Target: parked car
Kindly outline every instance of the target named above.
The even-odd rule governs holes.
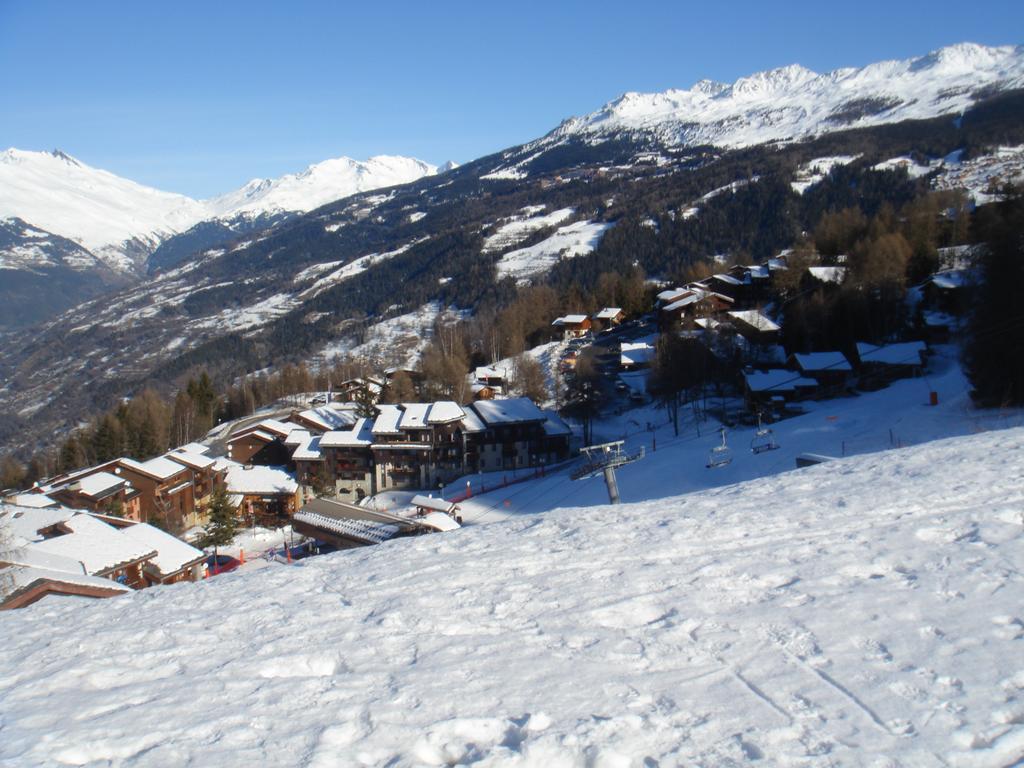
[[[238,568],[241,563],[235,558],[228,555],[218,554],[215,563],[214,555],[210,554],[206,560],[206,565],[210,576],[232,571]]]

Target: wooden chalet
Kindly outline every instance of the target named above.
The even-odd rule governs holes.
[[[584,314],[570,314],[565,316],[557,318],[552,322],[552,326],[560,330],[564,340],[568,340],[582,337],[589,333],[592,327],[592,323],[590,317]]]
[[[194,503],[192,525],[200,525],[206,522],[207,516],[206,511],[209,505],[213,492],[219,487],[223,487],[224,481],[223,472],[217,469],[217,459],[194,450],[187,450],[183,448],[173,450],[167,453],[165,457],[186,467],[190,470]]]
[[[372,427],[373,442],[371,448],[375,472],[375,484],[378,491],[394,488],[431,488],[456,477],[463,472],[461,424],[466,412],[457,404],[450,401],[441,401],[433,403],[409,403],[378,406],[379,414]]]
[[[372,429],[376,419],[360,418],[349,430],[331,430],[320,437],[316,449],[322,458],[322,462],[308,468],[323,472],[333,485],[334,494],[341,499],[356,502],[376,492],[372,445],[374,441]],[[298,477],[301,483],[307,468],[300,470],[296,461]]]
[[[225,486],[244,521],[250,519],[266,527],[276,527],[288,521],[298,508],[299,486],[292,473],[282,467],[255,465],[242,465],[232,462],[225,462]]]
[[[363,399],[375,404],[378,402],[384,387],[384,382],[368,377],[358,377],[343,381],[335,391],[335,398],[344,402],[357,402]]]
[[[696,319],[714,317],[733,308],[735,302],[730,296],[714,291],[706,283],[691,283],[684,287],[661,292],[658,296],[658,325],[663,332],[676,327],[688,325]]]
[[[47,495],[55,501],[68,507],[100,513],[116,514],[131,520],[140,521],[142,517],[142,493],[126,478],[107,470],[114,468],[107,465],[73,473],[54,485],[52,480],[48,486]]]
[[[503,369],[498,369],[491,366],[479,366],[475,368],[473,379],[476,384],[484,385],[490,387],[495,391],[500,393],[506,384],[507,372]]]
[[[744,394],[747,405],[753,411],[762,410],[769,407],[781,407],[786,403],[807,398],[817,391],[819,385],[816,380],[791,370],[781,369],[775,369],[766,371],[747,371],[744,375]]]
[[[500,390],[490,385],[475,383],[471,385],[470,390],[474,400],[489,400],[493,399],[500,394]]]
[[[292,431],[301,427],[269,418],[235,432],[228,438],[227,455],[232,461],[244,464],[248,463],[270,465],[286,464],[289,460],[291,451],[286,447],[284,442]]]
[[[184,526],[195,523],[195,500],[191,468],[183,464],[161,456],[141,462],[128,458],[121,458],[112,463],[114,474],[127,480],[139,491],[141,500],[141,518],[144,523],[150,520],[162,520],[171,525]]]
[[[758,310],[737,310],[728,312],[727,316],[738,334],[754,345],[775,345],[780,341],[781,327]]]
[[[615,307],[605,307],[593,315],[594,320],[601,323],[606,328],[612,327],[620,324],[625,317],[625,313],[621,308]]]
[[[356,411],[356,403],[332,403],[300,411],[293,411],[289,417],[289,422],[314,434],[321,434],[333,430],[350,428],[358,418]]]
[[[202,578],[205,553],[152,526],[115,517],[92,514],[64,507],[48,508],[28,508],[0,504],[0,524],[7,526],[15,547],[0,555],[0,567],[14,583],[14,588],[0,603],[0,608],[22,607],[51,594],[108,597],[155,584]]]
[[[561,429],[569,430],[557,416],[542,410],[527,397],[477,402],[472,405],[473,415],[464,421],[466,468],[467,472],[481,472],[535,467],[560,461],[568,457],[568,436]]]
[[[801,376],[815,380],[818,384],[818,394],[824,396],[833,396],[846,390],[849,386],[852,373],[852,366],[842,352],[834,351],[827,352],[801,353],[792,354],[789,359],[790,367],[800,372]]]
[[[863,389],[872,390],[881,388],[898,379],[920,376],[923,371],[928,346],[922,341],[911,341],[880,346],[864,343],[856,344],[857,360],[858,386]]]

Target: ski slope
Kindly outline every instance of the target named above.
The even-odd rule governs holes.
[[[801,403],[808,413],[770,425],[780,449],[755,455],[749,450],[756,428],[739,426],[726,432],[733,459],[729,465],[710,470],[705,467],[710,450],[721,443],[717,422],[710,419],[697,424],[689,410],[680,412],[680,434],[677,438],[664,410],[650,404],[595,423],[595,443],[624,439],[628,453],[644,445],[647,455],[642,461],[619,470],[617,476],[622,502],[655,501],[666,496],[695,492],[793,470],[798,454],[813,453],[838,457],[888,450],[893,447],[915,445],[942,438],[1024,425],[1024,414],[1020,410],[980,411],[973,408],[968,393],[969,387],[952,347],[938,347],[924,378],[902,380],[885,389],[852,397]],[[608,503],[603,480],[572,481],[569,476],[574,465],[540,479],[499,487],[503,481],[520,479],[512,472],[469,477],[475,495],[461,504],[466,522],[492,522],[524,514],[536,514],[560,507],[584,506]],[[446,488],[447,497],[466,492],[465,479]],[[931,391],[938,393],[939,406],[928,406]],[[710,397],[709,406],[716,406],[717,400]],[[481,487],[492,489],[481,495]]]
[[[631,504],[564,509],[242,573],[225,574],[207,582],[160,587],[105,601],[48,600],[0,618],[0,765],[430,766],[470,764],[494,766],[844,765],[993,766],[1024,760],[1024,675],[1021,671],[1024,525],[1024,428],[1017,427],[865,455],[743,483]],[[954,429],[982,428],[955,402],[933,409],[934,423],[911,414],[903,423],[908,439],[922,439],[959,412]],[[825,410],[779,435],[787,443],[799,439],[824,445],[834,434]],[[878,426],[851,408],[849,435]],[[648,494],[685,484],[664,471]],[[752,473],[739,458],[719,478]],[[623,498],[640,495],[623,471]],[[890,397],[893,419],[909,396]],[[660,448],[656,456],[686,452]]]

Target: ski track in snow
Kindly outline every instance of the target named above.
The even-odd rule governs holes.
[[[1024,524],[1024,428],[1017,427],[862,456],[675,497],[654,498],[682,485],[667,480],[672,471],[706,484],[750,475],[752,461],[776,461],[772,454],[735,460],[721,475],[690,462],[698,450],[670,442],[619,475],[624,498],[648,498],[633,504],[549,510],[604,494],[598,481],[578,482],[560,503],[546,481],[514,487],[544,493],[547,514],[510,510],[507,521],[357,550],[94,602],[50,600],[0,617],[0,763],[19,765],[379,765],[638,766],[700,764],[990,766],[1024,759],[1024,675],[1021,671]],[[944,397],[938,409],[907,412],[912,381],[860,398],[884,419],[903,409],[903,428],[921,440],[942,429],[969,432],[973,418],[951,391],[960,371],[949,368],[928,378]],[[776,425],[790,467],[795,443],[820,419],[832,433],[872,428],[854,402],[838,414],[845,426],[823,419],[831,407]]]

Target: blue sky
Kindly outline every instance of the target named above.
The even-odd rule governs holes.
[[[408,154],[438,164],[450,158],[461,162],[540,136],[571,115],[589,112],[626,91],[656,91],[689,86],[701,78],[728,81],[761,70],[796,62],[818,71],[918,55],[950,43],[1018,44],[1024,27],[1024,3],[1018,2],[764,2],[485,2],[258,2],[191,2],[0,0],[0,71],[6,73],[0,121],[0,147],[62,149],[88,163],[155,187],[201,197],[228,191],[255,177],[274,177],[336,155]]]

